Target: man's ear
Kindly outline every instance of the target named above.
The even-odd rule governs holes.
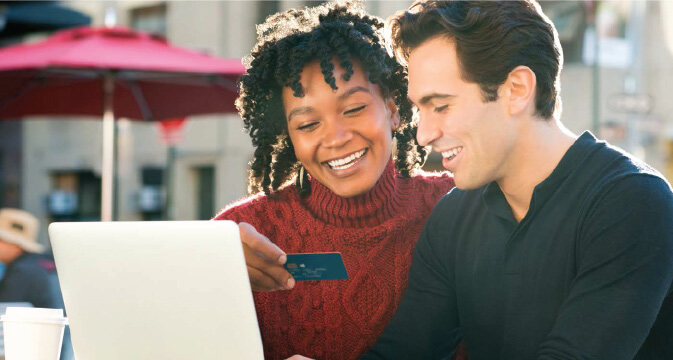
[[[518,66],[509,73],[506,83],[508,91],[505,93],[506,99],[509,105],[509,111],[511,115],[519,115],[530,111],[534,115],[535,109],[536,75],[528,66]]]
[[[387,113],[390,121],[391,123],[391,130],[394,131],[397,129],[400,123],[400,117],[398,109],[393,99],[391,98],[386,98],[385,102],[386,102]]]

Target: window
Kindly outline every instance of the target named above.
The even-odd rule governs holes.
[[[153,6],[135,8],[130,11],[131,27],[140,31],[144,31],[165,36],[167,33],[166,16],[167,10],[167,6],[164,2]]]
[[[215,214],[215,170],[214,166],[202,166],[196,168],[197,180],[197,218],[200,220],[210,220]]]
[[[280,11],[280,1],[274,0],[268,1],[257,1],[257,15],[256,24],[262,24],[268,16],[276,13]]]
[[[143,167],[141,170],[141,174],[142,186],[138,198],[138,206],[143,220],[160,220],[165,218],[164,214],[166,203],[165,204],[164,185],[164,169],[160,167]]]
[[[2,121],[0,124],[0,207],[8,207],[21,208],[22,161],[23,163],[22,140],[22,122],[18,121]]]
[[[583,2],[577,1],[542,1],[540,4],[544,12],[554,24],[557,30],[564,54],[564,59],[565,63],[581,62],[583,52],[584,34],[587,27],[587,11]]]
[[[101,178],[89,170],[82,170],[80,171],[62,171],[51,173],[52,189],[47,199],[47,206],[48,212],[55,221],[100,221],[101,211]]]

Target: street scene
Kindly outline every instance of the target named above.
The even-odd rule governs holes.
[[[551,75],[551,87],[558,90],[553,117],[562,124],[555,140],[528,147],[526,152],[504,142],[524,139],[524,134],[498,141],[511,130],[473,123],[495,118],[496,109],[452,104],[424,109],[438,99],[464,97],[438,94],[423,71],[440,65],[440,52],[450,48],[465,83],[480,85],[485,100],[487,86],[464,71],[487,72],[467,65],[460,44],[432,43],[443,36],[420,34],[421,41],[383,27],[364,13],[385,21],[412,6],[412,1],[367,0],[321,16],[287,11],[332,5],[325,1],[275,0],[235,1],[67,0],[63,1],[0,1],[0,314],[8,306],[65,309],[48,226],[53,223],[76,222],[231,220],[238,224],[256,308],[267,359],[271,348],[283,359],[311,347],[310,358],[406,358],[393,344],[403,335],[413,302],[403,300],[410,268],[426,294],[442,287],[424,280],[445,259],[427,259],[427,268],[418,271],[416,255],[448,252],[471,274],[455,282],[494,278],[479,262],[492,254],[475,253],[459,240],[449,249],[432,242],[432,231],[478,237],[480,231],[503,230],[459,225],[449,228],[449,220],[431,223],[438,213],[450,220],[460,215],[440,206],[461,191],[486,187],[483,202],[493,209],[502,198],[513,226],[531,223],[539,194],[573,149],[565,136],[573,133],[578,142],[604,140],[650,174],[673,182],[673,103],[668,92],[673,79],[673,1],[663,0],[537,0],[562,48],[560,76]],[[349,122],[341,127],[313,119],[335,107],[340,117],[356,116],[362,109],[339,105],[348,97],[373,99],[365,109],[386,120],[371,128],[385,128],[385,141]],[[477,316],[481,299],[499,296],[482,288],[461,292],[453,284],[460,321],[473,321],[473,335],[491,322]],[[602,204],[574,205],[558,199],[559,213],[546,215],[575,224],[606,220],[590,212]],[[448,353],[436,352],[457,359],[489,359],[488,343],[457,336]],[[354,344],[347,349],[322,343],[286,344],[284,339],[333,337],[348,342],[330,324],[342,316]],[[515,69],[505,75],[510,97],[520,88],[540,86],[545,81],[536,69],[518,74]],[[533,264],[504,259],[500,267],[508,275],[521,273],[546,274],[569,288],[578,278],[557,278]],[[348,34],[356,29],[374,54],[340,49],[352,38],[331,38],[329,32]],[[290,259],[291,254],[340,253],[328,261],[338,268],[338,276],[326,271],[319,259]],[[531,189],[518,204],[505,189],[505,173]],[[311,287],[301,296],[291,289],[323,280],[346,281],[359,287]],[[501,359],[515,359],[526,346],[512,329],[510,353],[502,349]],[[24,275],[11,275],[20,266],[37,269],[40,284],[28,289]],[[467,153],[478,127],[488,132],[474,148],[489,144],[493,148]],[[341,310],[331,309],[327,294],[352,298]],[[66,328],[60,360],[73,360],[74,354]],[[595,193],[557,186],[570,198],[589,199]],[[322,149],[345,148],[360,136],[367,145],[328,155]],[[539,282],[530,298],[560,290]],[[272,263],[276,272],[253,265],[252,254]],[[401,185],[403,194],[421,194],[409,200],[384,191]],[[322,26],[327,23],[310,41],[292,37]],[[535,161],[543,173],[527,176],[524,166]],[[619,198],[603,214],[615,215],[626,200]],[[608,220],[604,227],[625,236],[631,233]],[[504,253],[514,251],[516,229],[502,226],[513,234]],[[665,223],[667,205],[651,201]],[[589,345],[586,354],[607,354],[603,347]],[[539,258],[564,251],[551,244]],[[544,243],[521,250],[529,259]],[[551,224],[547,232],[565,235],[564,227]],[[401,301],[408,317],[392,317]],[[556,359],[546,351],[542,343],[538,359]],[[340,92],[348,83],[360,86],[344,95]],[[540,306],[558,312],[559,301]],[[542,45],[521,56],[545,53]],[[312,325],[293,331],[294,321]],[[405,244],[384,238],[389,237],[410,238]],[[542,332],[553,330],[537,324],[529,326]],[[377,269],[367,258],[386,262]],[[539,103],[524,104],[540,114]],[[335,240],[321,247],[320,236]],[[503,189],[489,190],[488,179]],[[515,113],[513,100],[503,112]],[[361,158],[368,161],[362,170],[356,167]],[[366,354],[381,332],[385,336]],[[314,261],[318,270],[301,268]],[[374,213],[366,203],[385,209]],[[501,166],[492,165],[491,158],[503,160]],[[502,197],[488,203],[493,191]],[[471,166],[459,161],[474,156]],[[367,295],[382,303],[373,306]],[[398,22],[419,20],[410,16]]]
[[[667,176],[673,176],[671,127],[673,104],[662,95],[673,76],[673,29],[670,5],[665,1],[542,1],[541,6],[557,27],[565,58],[562,76],[563,121],[574,133],[589,130],[643,159]],[[234,94],[230,94],[228,111],[213,110],[213,114],[190,113],[184,109],[165,120],[154,114],[115,114],[116,162],[114,173],[114,220],[209,219],[221,208],[247,194],[247,170],[253,150],[233,105]],[[4,207],[18,207],[33,213],[43,222],[100,220],[104,145],[103,89],[95,91],[100,98],[69,97],[89,114],[73,114],[78,110],[61,108],[44,109],[44,114],[23,117],[3,112],[0,127],[0,203]],[[255,25],[271,14],[292,7],[315,4],[315,1],[202,1],[194,2],[118,1],[66,2],[58,4],[79,13],[93,28],[105,28],[107,24],[163,36],[173,46],[227,61],[238,61],[249,52],[255,40]],[[408,5],[400,1],[366,1],[367,12],[385,18]],[[38,42],[51,36],[54,31],[41,31],[3,39],[3,48],[23,42]],[[424,168],[441,171],[440,158],[431,156]],[[48,245],[45,226],[40,229],[39,243]],[[222,93],[235,90],[229,84],[216,87]],[[225,79],[236,79],[239,68],[226,75]],[[127,87],[126,93],[116,95],[132,97]],[[170,106],[171,100],[155,106]]]

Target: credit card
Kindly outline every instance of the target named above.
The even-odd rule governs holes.
[[[287,254],[287,260],[284,266],[287,271],[298,281],[313,280],[333,280],[348,279],[347,272],[341,254],[337,252],[331,253],[316,253],[294,254]]]

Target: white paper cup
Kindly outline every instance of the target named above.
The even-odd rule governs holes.
[[[57,309],[8,307],[5,315],[0,318],[4,325],[5,360],[58,360],[60,356],[64,328],[68,321],[63,315],[63,310]]]

